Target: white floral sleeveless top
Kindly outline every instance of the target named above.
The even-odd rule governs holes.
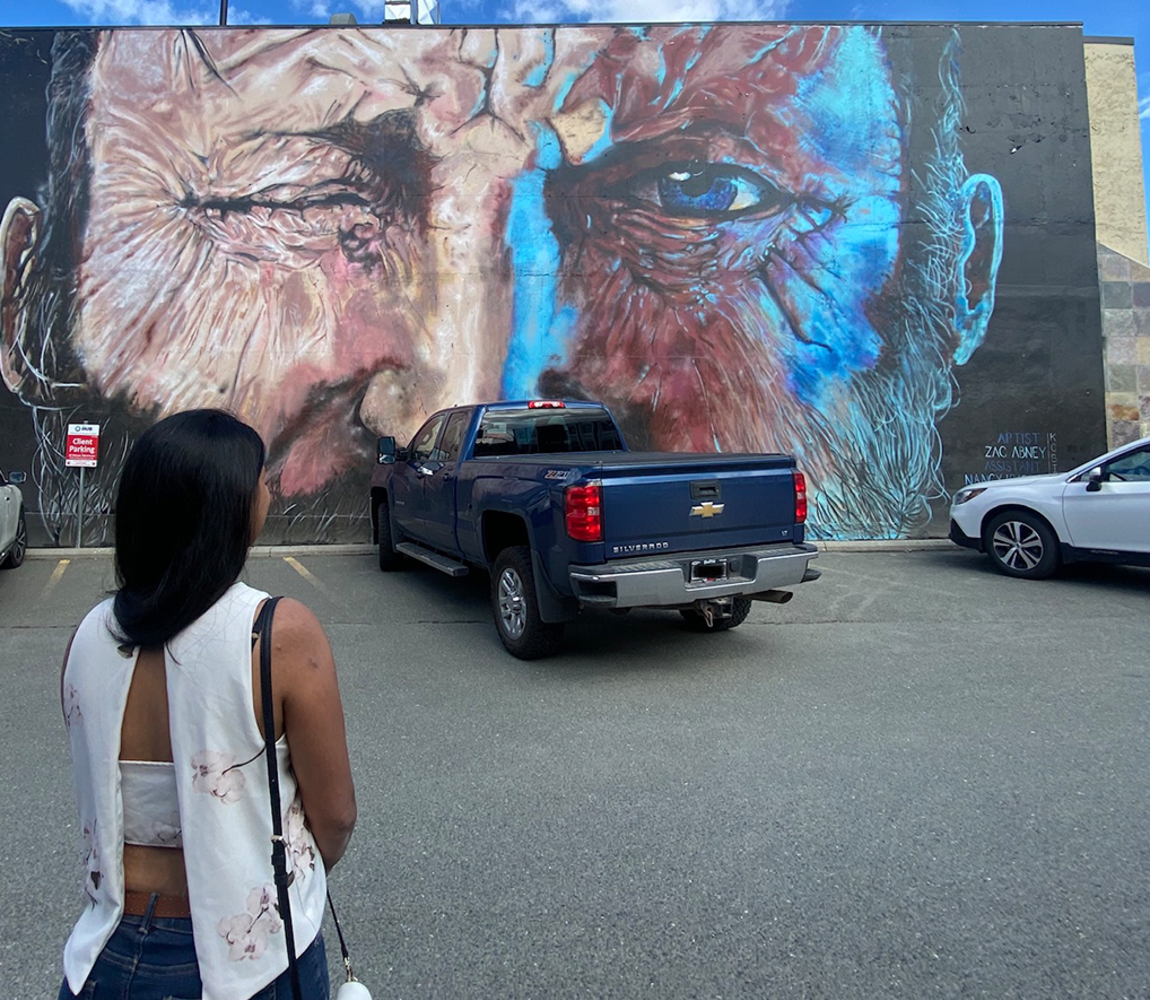
[[[172,640],[165,654],[171,739],[195,946],[205,1000],[246,1000],[287,970],[287,956],[271,861],[271,810],[263,740],[253,713],[251,653],[253,621],[265,593],[236,582],[208,612]],[[108,627],[114,622],[111,599],[91,610],[77,631],[64,675],[64,704],[82,836],[85,906],[64,948],[64,969],[71,990],[78,993],[124,912],[123,813],[120,791],[119,751],[122,720],[138,651],[119,648]],[[294,879],[289,889],[297,953],[307,948],[320,931],[326,894],[326,872],[310,831],[306,825],[285,739],[276,743],[285,834]]]

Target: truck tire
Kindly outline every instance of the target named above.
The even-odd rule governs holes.
[[[727,631],[740,625],[747,618],[752,606],[752,600],[748,597],[734,596],[732,606],[732,613],[730,617],[721,619],[716,619],[709,626],[704,616],[695,610],[681,610],[680,612],[690,631],[705,632],[716,632]]]
[[[387,572],[393,571],[403,568],[405,557],[395,550],[393,532],[388,501],[384,498],[377,507],[377,514],[379,561],[380,570]]]
[[[565,627],[560,623],[545,623],[540,618],[530,551],[525,545],[504,548],[496,559],[491,575],[491,602],[496,629],[503,644],[510,653],[520,659],[531,660],[552,655],[559,649]]]

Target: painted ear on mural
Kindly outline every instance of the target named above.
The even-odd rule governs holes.
[[[965,364],[984,339],[994,306],[997,277],[1002,255],[1003,205],[1001,188],[996,178],[985,174],[975,174],[968,178],[959,192],[957,210],[960,247],[955,264],[955,344],[953,357],[956,364]]]
[[[14,392],[19,393],[30,371],[26,360],[27,296],[31,271],[40,230],[40,209],[32,202],[19,196],[10,202],[0,222],[0,246],[3,250],[3,282],[0,312],[0,372],[7,387]]]

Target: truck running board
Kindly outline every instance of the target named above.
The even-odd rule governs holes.
[[[441,572],[453,577],[460,577],[466,575],[469,571],[468,566],[416,543],[410,542],[401,542],[394,546],[395,550],[426,564]]]

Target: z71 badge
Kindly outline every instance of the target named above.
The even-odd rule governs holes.
[[[568,478],[570,474],[570,470],[553,470],[555,469],[547,471],[544,478],[547,480],[562,480]]]

